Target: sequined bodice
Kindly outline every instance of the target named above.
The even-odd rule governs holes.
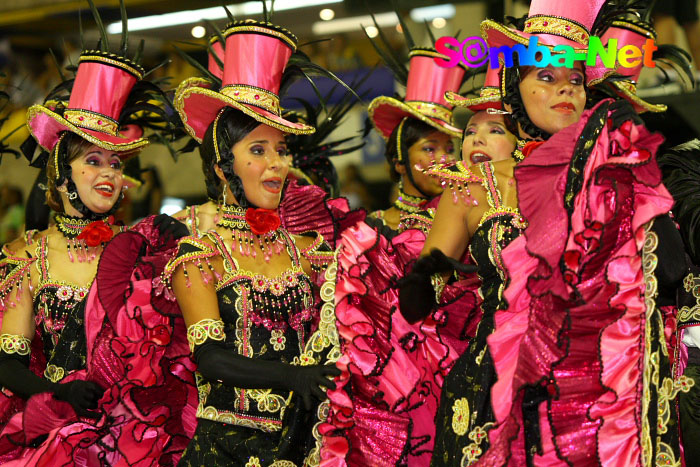
[[[45,376],[51,380],[58,381],[70,372],[84,366],[86,355],[86,351],[83,327],[83,317],[89,288],[77,286],[64,281],[55,280],[51,277],[48,260],[48,237],[42,237],[36,248],[36,266],[39,272],[39,283],[35,290],[33,300],[37,332],[42,341],[44,354],[48,362]],[[63,335],[66,328],[66,333],[71,335]]]
[[[486,315],[494,313],[500,302],[503,285],[506,278],[506,273],[503,263],[501,252],[510,242],[519,236],[525,224],[518,210],[504,205],[498,188],[493,166],[489,161],[478,165],[483,175],[483,185],[487,192],[487,199],[490,207],[484,214],[470,242],[470,253],[478,267],[478,274],[482,282],[480,291],[484,301],[482,307]]]
[[[215,243],[216,249],[209,253],[198,248],[199,242],[193,240],[188,243],[181,243],[178,255],[183,257],[201,255],[222,256],[225,274],[215,277],[216,291],[220,317],[224,324],[225,346],[248,358],[261,359],[291,364],[301,364],[304,345],[311,333],[313,321],[319,317],[315,311],[311,280],[302,269],[299,251],[288,233],[283,233],[292,266],[276,277],[269,277],[240,269],[226,242],[215,232],[209,232],[205,236]],[[291,397],[289,391],[266,389],[245,389],[228,386],[216,381],[208,381],[198,375],[199,403],[197,417],[227,423],[251,427],[266,431],[276,431],[281,429],[283,416]]]

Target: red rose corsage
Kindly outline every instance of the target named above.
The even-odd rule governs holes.
[[[262,235],[275,230],[281,225],[280,218],[276,211],[259,208],[248,208],[246,212],[246,221],[250,227],[252,233],[256,235]]]
[[[94,247],[111,240],[114,234],[110,226],[103,221],[94,221],[86,226],[77,237],[77,239],[84,240],[88,247]]]

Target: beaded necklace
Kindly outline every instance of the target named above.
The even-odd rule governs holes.
[[[69,260],[74,263],[77,258],[77,262],[92,262],[97,256],[97,249],[112,238],[113,233],[111,228],[106,220],[100,220],[96,221],[62,214],[56,214],[54,218],[56,226],[66,240],[66,244]]]
[[[394,203],[394,207],[403,213],[416,213],[425,209],[424,207],[428,201],[427,199],[409,195],[404,192],[400,186],[397,199]]]
[[[252,208],[245,208],[235,205],[220,204],[218,207],[220,214],[218,219],[216,225],[227,229],[231,231],[231,239],[232,243],[231,250],[238,248],[239,253],[245,256],[257,257],[257,252],[255,246],[257,244],[263,254],[265,261],[269,262],[273,254],[278,255],[284,251],[285,243],[280,233],[278,225],[270,231],[259,234],[254,234],[249,223],[250,213]]]

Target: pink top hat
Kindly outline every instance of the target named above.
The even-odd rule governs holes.
[[[616,93],[630,102],[639,114],[646,111],[657,112],[664,112],[668,107],[663,104],[652,104],[643,100],[636,95],[636,83],[643,67],[643,57],[635,67],[622,67],[618,61],[615,69],[606,68],[598,58],[596,66],[586,68],[586,74],[587,86],[595,86],[611,75],[615,74],[629,77],[625,80],[618,80],[611,83]],[[650,24],[623,20],[616,20],[606,29],[601,38],[601,43],[606,45],[610,39],[617,39],[618,48],[627,45],[633,45],[640,49],[648,39],[656,40],[656,34]]]
[[[469,108],[473,112],[478,112],[489,108],[502,109],[501,75],[503,71],[503,67],[497,68],[488,67],[486,73],[484,85],[481,88],[479,97],[468,98],[451,91],[446,92],[445,97],[446,101],[454,106],[465,107]]]
[[[208,54],[208,70],[215,76],[220,79],[223,77],[223,69],[220,67],[215,58],[214,55],[223,63],[225,55],[224,52],[224,48],[218,37],[219,36],[214,35],[210,40],[210,44],[214,54],[212,54],[211,50]]]
[[[132,89],[137,82],[143,78],[144,70],[138,65],[123,57],[100,51],[84,51],[80,56],[78,68],[68,104],[62,115],[55,112],[55,108],[48,105],[33,105],[28,109],[27,122],[30,131],[41,147],[50,152],[53,150],[63,131],[70,131],[99,147],[120,153],[124,157],[147,145],[149,140],[142,138],[143,130],[136,125],[130,125],[120,128],[119,117]]]
[[[297,38],[286,29],[274,25],[253,20],[235,21],[223,31],[226,38],[224,66],[221,88],[218,92],[203,86],[180,86],[176,92],[175,105],[189,134],[200,143],[209,126],[224,107],[233,107],[260,122],[288,133],[299,134],[309,134],[315,131],[313,127],[300,123],[292,122],[282,118],[278,95],[284,70],[291,55],[296,50]]]
[[[537,36],[540,44],[551,48],[557,45],[568,45],[577,50],[587,50],[590,35],[590,31],[601,7],[605,4],[606,0],[571,1],[567,0],[532,0],[527,19],[525,21],[524,31],[520,31],[491,20],[486,20],[481,23],[481,34],[490,47],[511,46],[515,44],[528,44],[530,37]]]
[[[458,91],[466,70],[461,65],[450,68],[441,67],[435,62],[434,57],[446,59],[444,55],[437,53],[434,49],[424,48],[413,48],[409,54],[409,70],[404,101],[392,97],[382,96],[375,98],[368,107],[368,113],[376,129],[387,139],[404,117],[416,118],[443,132],[455,137],[461,137],[462,131],[452,125],[452,104],[445,100],[445,92],[450,91]]]

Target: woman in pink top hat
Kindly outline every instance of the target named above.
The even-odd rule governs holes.
[[[315,131],[312,126],[287,120],[281,114],[279,94],[306,59],[296,51],[297,39],[290,31],[267,22],[249,20],[232,22],[223,32],[226,41],[222,86],[183,83],[176,93],[175,104],[189,133],[198,141],[211,187],[217,191],[218,206],[213,228],[199,236],[181,238],[178,252],[165,269],[165,281],[175,294],[185,320],[190,347],[196,364],[199,395],[197,430],[179,465],[300,465],[313,454],[314,442],[312,434],[318,401],[325,399],[325,389],[335,387],[330,379],[339,372],[323,352],[333,339],[322,334],[330,329],[320,317],[314,281],[334,258],[321,235],[313,233],[302,236],[293,235],[281,225],[278,209],[284,191],[290,163],[284,134],[308,134]]]
[[[663,322],[658,306],[666,304],[678,283],[678,271],[662,266],[667,261],[674,262],[677,255],[654,253],[659,236],[665,245],[674,244],[678,236],[664,215],[671,206],[652,155],[661,140],[647,132],[629,104],[592,97],[593,109],[583,111],[587,96],[601,96],[594,90],[585,91],[583,69],[513,67],[507,69],[502,83],[504,108],[523,139],[542,140],[523,147],[524,159],[509,173],[515,183],[498,184],[496,192],[489,182],[486,200],[475,190],[468,193],[477,207],[501,199],[505,206],[479,218],[465,217],[464,223],[482,222],[471,240],[471,253],[475,255],[482,281],[484,317],[468,351],[457,361],[444,386],[433,465],[586,465],[620,463],[632,465],[645,459],[677,458],[677,437],[667,415],[672,410],[667,401],[678,389],[671,389],[665,352]],[[490,47],[527,43],[533,33],[546,48],[562,43],[584,51],[603,1],[574,8],[561,2],[534,1],[522,32],[487,20],[481,29]],[[441,220],[441,205],[424,253],[433,245],[452,258],[459,257],[466,241],[438,233],[450,230]],[[430,288],[430,277],[424,277],[420,283]],[[401,312],[411,311],[402,298]],[[645,285],[645,276],[660,288]],[[499,163],[494,163],[494,174],[499,176]],[[658,380],[645,377],[657,371]]]
[[[104,36],[103,49],[85,50],[80,56],[74,80],[65,82],[52,92],[43,105],[33,105],[27,112],[27,124],[33,138],[22,146],[34,166],[45,166],[48,178],[46,200],[55,213],[55,225],[41,232],[28,231],[23,238],[4,246],[0,258],[0,311],[2,315],[2,329],[0,333],[0,383],[8,392],[3,395],[2,432],[0,436],[0,459],[23,465],[43,464],[49,459],[54,462],[90,463],[111,449],[88,449],[89,429],[105,431],[103,415],[117,391],[111,380],[88,369],[94,342],[86,336],[100,328],[101,322],[90,329],[84,324],[90,305],[88,295],[106,246],[121,229],[113,224],[113,217],[127,184],[123,175],[123,163],[150,143],[143,135],[149,125],[166,123],[160,119],[167,111],[161,104],[168,101],[154,84],[142,81],[145,71],[139,64],[125,57],[126,41],[119,54],[110,53]],[[57,445],[70,436],[60,430],[67,425],[80,434],[68,441],[59,452],[46,453],[38,444],[47,439]],[[71,450],[81,443],[80,454]],[[38,144],[40,155],[33,159]],[[9,391],[16,396],[8,400]],[[111,434],[119,439],[118,430]]]
[[[406,84],[406,96],[402,99],[384,96],[377,97],[370,104],[368,110],[371,121],[386,142],[386,156],[390,166],[391,179],[399,184],[398,198],[389,209],[373,212],[372,216],[380,220],[390,229],[399,232],[415,226],[428,230],[432,215],[426,212],[428,202],[442,192],[442,188],[436,180],[423,174],[416,166],[427,166],[435,161],[447,157],[453,160],[454,150],[453,138],[461,138],[462,131],[452,125],[452,105],[444,99],[445,91],[458,91],[466,76],[466,69],[460,65],[450,68],[439,67],[434,59],[441,56],[435,50],[412,47],[409,53],[408,69],[394,70],[395,77]]]

